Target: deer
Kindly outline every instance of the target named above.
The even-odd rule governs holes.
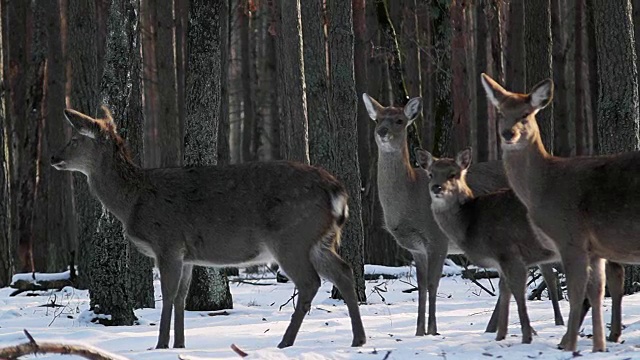
[[[429,180],[424,172],[414,168],[410,162],[407,140],[407,127],[412,124],[422,110],[422,99],[418,97],[410,99],[404,107],[384,107],[364,92],[362,98],[371,119],[376,123],[374,134],[378,149],[378,192],[382,207],[386,229],[391,233],[399,245],[411,253],[415,262],[418,288],[418,314],[415,336],[437,335],[436,308],[436,295],[446,254],[462,254],[461,250],[444,234],[435,220],[430,206],[431,198],[428,188]],[[480,194],[509,186],[499,160],[472,165],[467,172],[469,185],[476,193]],[[497,326],[498,314],[495,310],[485,331],[495,333]],[[556,325],[564,325],[556,297],[554,305]],[[428,294],[428,324],[425,328],[427,292]],[[551,275],[555,276],[551,267]]]
[[[545,149],[535,115],[547,106],[553,99],[553,81],[549,79],[543,80],[534,86],[528,94],[508,91],[483,72],[481,80],[488,99],[502,115],[498,125],[499,129],[504,168],[511,188],[526,207],[532,227],[545,246],[555,248],[559,253],[565,270],[570,306],[570,312],[566,332],[558,346],[567,351],[576,351],[579,328],[582,320],[582,302],[586,295],[592,307],[593,339],[592,348],[593,352],[606,351],[602,310],[602,302],[604,290],[604,259],[617,263],[640,263],[640,223],[636,220],[640,211],[640,152],[627,152],[613,155],[597,156],[581,156],[566,158],[553,156]],[[614,286],[612,291],[619,291],[620,287]]]
[[[161,275],[162,309],[156,348],[168,348],[172,310],[175,309],[174,348],[185,347],[184,324],[184,308],[193,265],[214,266],[242,266],[277,262],[298,289],[298,300],[289,324],[277,348],[293,346],[303,320],[321,284],[321,276],[331,281],[340,291],[348,308],[353,334],[352,346],[360,346],[367,342],[359,310],[352,269],[337,253],[342,228],[348,217],[348,195],[343,185],[325,170],[300,163],[284,161],[246,163],[235,165],[143,169],[132,162],[125,142],[119,135],[109,111],[105,108],[106,118],[96,119],[72,109],[64,109],[64,116],[73,129],[73,135],[67,145],[51,158],[51,164],[58,170],[80,172],[86,176],[92,194],[123,224],[127,237],[146,255],[154,258]]]
[[[539,265],[544,279],[548,286],[555,313],[559,315],[558,296],[555,285],[556,280],[552,264],[559,261],[559,255],[552,249],[546,248],[539,242],[529,224],[527,210],[510,189],[503,189],[476,197],[466,182],[466,173],[470,166],[472,157],[471,147],[460,150],[454,159],[444,158],[438,159],[426,150],[416,149],[416,157],[421,168],[425,170],[429,179],[428,187],[432,201],[431,206],[435,220],[450,240],[463,250],[471,262],[479,266],[497,268],[500,275],[499,288],[499,297],[496,307],[498,318],[496,341],[505,340],[508,328],[509,303],[512,293],[516,300],[522,333],[522,343],[531,343],[534,332],[531,326],[526,307],[525,295],[528,266]]]

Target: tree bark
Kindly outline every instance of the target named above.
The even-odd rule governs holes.
[[[470,90],[468,85],[471,80],[468,75],[470,70],[467,66],[467,55],[466,51],[468,44],[467,42],[468,34],[465,17],[465,12],[468,5],[465,0],[453,0],[450,7],[451,17],[452,38],[451,49],[452,90],[453,112],[453,124],[454,134],[453,145],[455,152],[470,145],[471,121],[471,117]]]
[[[58,1],[50,1],[43,4],[46,19],[48,44],[47,59],[47,101],[45,115],[45,124],[46,140],[43,144],[43,158],[42,173],[47,175],[47,193],[46,208],[48,225],[46,230],[47,236],[45,252],[48,256],[46,271],[55,272],[63,270],[73,261],[73,255],[77,247],[75,228],[75,222],[73,218],[73,207],[71,181],[73,176],[68,172],[55,170],[49,164],[49,158],[52,151],[57,151],[65,145],[66,141],[65,127],[62,123],[61,115],[65,106],[65,80],[67,76],[62,45],[60,7]]]
[[[525,47],[525,0],[516,0],[509,3],[509,9],[507,26],[506,47],[505,55],[506,59],[505,74],[505,83],[514,91],[523,93],[527,92],[526,86],[527,84],[527,66],[526,59],[529,49]],[[527,19],[533,31],[544,29],[541,24],[535,23],[531,24],[534,19]]]
[[[422,146],[426,149],[432,151],[434,147],[435,120],[434,117],[434,71],[435,67],[433,55],[434,53],[433,45],[434,41],[433,34],[432,9],[432,5],[430,0],[420,0],[417,6],[417,12],[419,32],[420,58],[426,60],[421,60],[420,64],[421,70],[421,90],[423,101],[422,123],[418,130],[422,142]]]
[[[584,32],[585,0],[576,0],[574,28],[575,53],[574,58],[575,106],[576,148],[576,155],[582,156],[590,154],[589,145],[586,116],[586,105],[585,93],[586,81],[584,61]]]
[[[552,0],[553,11],[551,12],[552,36],[552,56],[554,88],[553,107],[553,117],[558,120],[553,122],[554,130],[554,143],[555,155],[560,156],[567,157],[575,154],[575,147],[572,142],[573,138],[571,135],[575,129],[575,124],[569,116],[568,105],[568,83],[566,74],[567,50],[565,31],[563,27],[563,18],[565,3],[563,0]]]
[[[13,274],[15,270],[14,265],[14,253],[15,247],[12,240],[11,223],[11,194],[9,193],[10,171],[10,155],[9,138],[10,130],[9,121],[6,111],[6,98],[10,96],[8,91],[4,91],[4,95],[0,97],[0,250],[0,287],[4,287],[9,285]],[[0,25],[1,29],[0,44],[0,75],[5,85],[8,77],[5,73],[6,66],[8,55],[5,50],[6,45],[9,33],[8,24],[8,20],[3,17],[7,10],[7,3],[3,1],[0,5]]]
[[[587,136],[590,142],[590,154],[597,154],[598,144],[598,118],[599,114],[598,103],[599,92],[598,85],[600,75],[598,71],[597,60],[597,51],[587,51],[588,63],[588,82],[590,110],[588,113],[587,122]],[[587,24],[586,29],[588,42],[587,49],[597,49],[595,30],[594,6],[592,0],[586,2],[586,20]]]
[[[637,55],[635,49],[634,28],[632,18],[631,0],[612,2],[604,0],[594,0],[593,5],[598,71],[599,93],[598,100],[598,154],[612,154],[629,151],[638,151],[640,147],[640,103],[638,87]],[[636,291],[634,284],[640,280],[640,266],[625,266],[625,293],[630,294]]]
[[[96,8],[94,1],[69,1],[68,35],[67,46],[71,69],[71,87],[69,97],[70,106],[74,109],[92,116],[97,116],[99,80],[102,75],[102,65],[98,57],[98,49],[100,45],[96,40],[98,32]],[[77,220],[78,252],[77,262],[78,266],[78,285],[81,289],[90,287],[92,267],[89,262],[90,257],[93,252],[94,237],[98,221],[101,215],[101,206],[98,200],[90,193],[86,178],[83,174],[73,173],[76,216]]]
[[[434,90],[434,106],[433,110],[434,124],[434,146],[433,153],[436,157],[449,155],[453,155],[451,140],[453,128],[452,79],[451,64],[452,48],[451,50],[452,31],[449,7],[451,1],[443,0],[437,0],[437,3],[432,4],[433,15],[431,19],[433,24],[433,58],[435,62]]]
[[[255,130],[257,119],[256,117],[255,94],[252,84],[255,76],[252,70],[252,59],[251,49],[253,45],[251,39],[250,30],[253,26],[253,22],[252,15],[247,2],[243,2],[238,8],[238,19],[240,22],[240,42],[242,85],[242,107],[243,113],[242,124],[242,161],[244,162],[257,160],[257,154],[254,150]]]
[[[225,20],[221,3],[210,4],[207,0],[192,0],[190,5],[187,37],[186,98],[186,126],[184,150],[185,157],[184,162],[186,166],[201,166],[216,165],[218,154],[217,148],[221,109],[221,85],[225,80],[222,76],[222,57],[223,53],[221,45],[223,36],[221,25]],[[234,307],[225,271],[220,269],[195,266],[193,270],[192,282],[186,300],[185,309],[195,311],[230,309]]]
[[[525,23],[526,69],[526,92],[528,92],[531,88],[544,79],[553,78],[552,59],[551,13],[551,0],[527,0],[525,13],[526,17]],[[540,129],[542,141],[546,149],[550,153],[554,153],[554,132],[553,113],[554,115],[553,103],[543,111],[539,113],[536,117],[537,122]]]
[[[482,162],[490,159],[494,159],[494,152],[492,151],[495,147],[490,134],[494,133],[491,124],[491,120],[495,120],[489,118],[487,100],[486,96],[483,96],[484,91],[481,81],[477,81],[475,89],[476,107],[476,117],[477,145],[476,147],[477,161]],[[480,73],[488,71],[487,50],[487,42],[489,31],[487,16],[487,1],[482,0],[474,8],[475,25],[476,23],[474,34],[475,41],[476,59],[475,64],[477,77]]]
[[[382,38],[382,46],[387,49],[390,53],[388,57],[388,68],[390,73],[391,83],[391,88],[393,96],[393,105],[399,107],[404,106],[409,99],[404,78],[404,68],[398,42],[396,31],[390,19],[385,0],[375,0],[377,15]],[[421,121],[419,117],[407,129],[407,140],[409,148],[410,161],[413,166],[418,166],[415,160],[414,149],[421,147],[420,140],[418,136],[417,129]]]
[[[220,119],[217,140],[217,162],[220,164],[230,164],[230,150],[229,137],[230,131],[229,108],[229,70],[230,48],[230,25],[231,21],[230,0],[223,0],[221,5],[220,14],[220,31],[221,63],[221,90]]]
[[[505,83],[505,69],[504,38],[503,33],[506,21],[504,21],[505,14],[503,10],[505,6],[502,0],[489,0],[485,8],[485,12],[488,23],[488,30],[490,34],[490,61],[491,65],[490,70],[490,75],[501,83]],[[497,122],[500,116],[494,106],[488,106],[489,127],[488,131],[489,143],[489,151],[492,155],[489,159],[501,159],[501,153]],[[477,100],[486,102],[486,96],[478,95],[483,100]],[[476,86],[482,86],[482,82],[478,81]],[[483,94],[484,88],[481,92],[478,87],[478,94]]]
[[[309,164],[308,126],[306,91],[304,72],[300,0],[289,1],[285,0],[279,0],[279,6],[281,26],[278,36],[279,46],[283,72],[281,76],[284,83],[282,97],[283,114],[282,125],[285,129],[281,129],[283,144],[283,155],[285,159],[298,161]]]
[[[323,0],[305,0],[302,4],[301,10],[303,27],[304,57],[305,80],[308,109],[309,135],[309,151],[311,164],[318,165],[330,171],[334,170],[336,157],[334,137],[336,129],[332,127],[329,115],[329,103],[326,44],[324,27],[325,19],[323,5]]]
[[[360,301],[366,301],[364,277],[363,234],[361,211],[361,182],[357,156],[357,131],[356,127],[357,109],[357,96],[355,90],[354,59],[354,40],[352,6],[349,1],[331,1],[329,5],[329,55],[331,88],[330,95],[331,100],[330,113],[331,120],[334,127],[342,130],[336,132],[336,175],[345,185],[349,194],[349,220],[343,228],[340,254],[353,270],[357,295]],[[339,297],[338,290],[334,287],[332,297]]]

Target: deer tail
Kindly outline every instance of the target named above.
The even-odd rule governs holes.
[[[344,188],[340,187],[331,192],[331,200],[332,214],[338,227],[341,228],[347,220],[349,215],[348,204],[348,196]]]

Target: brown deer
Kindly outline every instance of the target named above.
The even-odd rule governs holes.
[[[447,237],[440,229],[434,219],[430,208],[431,200],[428,188],[428,179],[422,170],[414,168],[410,162],[407,140],[407,128],[421,112],[422,104],[421,98],[412,98],[403,108],[393,107],[384,107],[364,92],[363,100],[370,117],[376,124],[374,136],[378,147],[378,190],[383,212],[386,229],[393,235],[399,245],[411,252],[415,262],[418,286],[418,314],[416,332],[416,336],[437,335],[436,314],[436,296],[444,261],[448,253],[462,253],[460,249],[451,246]],[[470,168],[468,177],[470,186],[476,193],[483,193],[508,186],[501,163],[496,161],[475,165]],[[425,332],[425,317],[427,293],[429,302],[428,325]]]
[[[535,116],[537,112],[544,108],[551,102],[553,94],[553,82],[549,79],[540,82],[527,94],[514,93],[506,90],[486,74],[482,74],[481,79],[489,100],[503,115],[499,123],[504,167],[512,189],[526,207],[534,230],[547,247],[555,247],[560,254],[565,270],[570,301],[570,312],[567,331],[558,347],[571,351],[576,351],[578,333],[581,321],[582,302],[586,294],[592,306],[593,338],[593,352],[606,350],[601,304],[604,291],[604,259],[625,263],[640,263],[640,222],[636,219],[640,211],[640,152],[630,152],[607,156],[586,156],[567,158],[554,157],[545,150]]]
[[[531,343],[533,332],[526,309],[525,292],[529,265],[539,265],[544,278],[548,285],[557,320],[560,315],[557,292],[555,285],[556,279],[551,263],[559,261],[559,255],[552,250],[544,247],[538,241],[529,224],[526,209],[509,188],[476,197],[466,182],[466,173],[471,163],[471,148],[466,148],[458,153],[455,160],[446,158],[436,159],[427,150],[416,149],[416,157],[421,167],[428,172],[430,194],[432,199],[431,206],[436,221],[445,234],[467,255],[472,262],[480,266],[497,268],[500,274],[499,297],[496,307],[498,318],[496,340],[503,340],[507,336],[509,304],[512,293],[516,300],[521,326],[523,343]]]
[[[108,113],[106,119],[95,119],[68,108],[63,114],[75,130],[70,142],[50,161],[57,170],[77,171],[86,175],[91,191],[123,224],[128,238],[147,255],[153,257],[160,271],[163,302],[157,348],[168,348],[172,308],[175,308],[174,348],[184,347],[184,304],[190,282],[192,265],[218,266],[255,264],[276,261],[298,288],[298,300],[289,325],[278,347],[283,348],[293,345],[300,326],[321,284],[319,274],[335,284],[345,299],[351,321],[353,336],[352,346],[362,346],[366,340],[357,301],[352,270],[336,253],[342,227],[348,217],[347,194],[343,186],[331,175],[322,169],[294,162],[257,162],[238,165],[179,168],[142,169],[132,163],[122,138],[117,134],[115,124]]]

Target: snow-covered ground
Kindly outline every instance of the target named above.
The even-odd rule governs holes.
[[[82,314],[88,306],[88,293],[70,288],[37,296],[29,296],[25,293],[9,298],[12,289],[0,289],[0,347],[26,342],[22,329],[27,329],[37,341],[82,342],[113,352],[130,359],[178,359],[180,355],[187,359],[239,359],[230,348],[231,343],[250,354],[248,359],[488,359],[571,359],[572,354],[556,350],[556,345],[564,332],[564,327],[554,325],[553,314],[549,301],[529,301],[528,306],[532,324],[538,334],[531,345],[520,344],[520,332],[515,303],[511,307],[509,336],[505,341],[495,342],[492,334],[483,333],[496,300],[469,281],[457,276],[444,277],[440,284],[437,315],[439,336],[414,337],[418,292],[402,293],[416,283],[410,268],[394,268],[394,272],[408,277],[397,280],[367,281],[368,304],[360,307],[369,341],[363,348],[350,348],[351,330],[346,308],[342,302],[329,299],[331,284],[325,281],[301,327],[295,346],[282,350],[276,348],[294,310],[291,302],[280,309],[290,298],[294,289],[291,283],[281,284],[272,279],[258,281],[261,285],[234,282],[231,286],[235,308],[227,311],[228,315],[211,316],[206,312],[188,312],[185,321],[187,349],[149,350],[155,345],[161,308],[159,284],[156,280],[156,308],[135,311],[141,325],[126,327],[106,327],[88,322]],[[591,354],[591,340],[584,336],[578,341],[583,359],[640,359],[640,294],[624,298],[623,323],[628,326],[623,331],[623,344],[609,344],[609,353]],[[604,311],[607,322],[610,316],[610,300],[606,298]],[[38,355],[40,359],[65,359],[69,356]],[[53,301],[64,308],[46,308],[40,306]],[[568,301],[561,301],[563,315],[568,317]],[[587,316],[584,333],[589,334],[591,321]],[[380,272],[381,268],[367,267],[368,272]],[[484,286],[492,288],[488,280],[481,280]],[[455,273],[450,267],[446,272]]]

